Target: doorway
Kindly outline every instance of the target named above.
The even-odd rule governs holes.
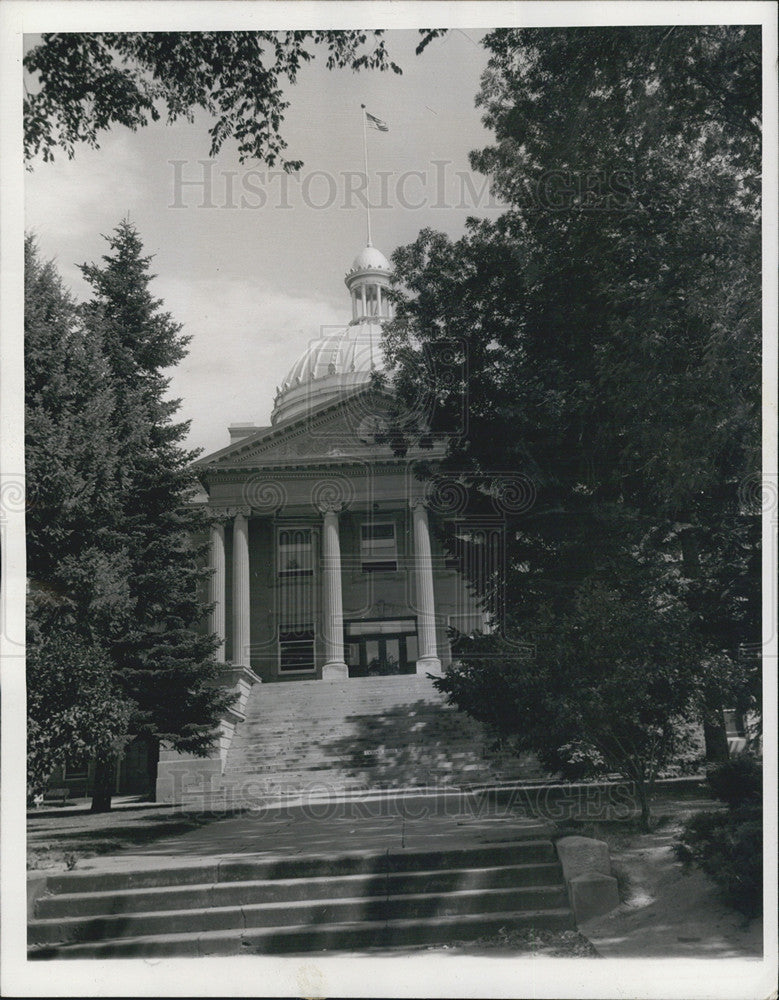
[[[415,673],[418,648],[415,619],[365,620],[345,623],[345,655],[350,677],[383,676]]]

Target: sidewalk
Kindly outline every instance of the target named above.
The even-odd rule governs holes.
[[[601,956],[608,958],[761,958],[763,946],[763,923],[761,919],[748,920],[722,903],[712,882],[698,868],[686,872],[673,854],[672,845],[677,829],[675,825],[652,833],[637,835],[622,847],[612,851],[612,864],[618,866],[628,878],[628,898],[619,908],[604,916],[581,925],[580,930],[592,943]]]
[[[487,846],[527,839],[548,839],[551,831],[549,825],[515,815],[501,808],[488,810],[483,804],[471,810],[458,801],[432,803],[421,797],[413,798],[330,802],[263,810],[214,821],[186,832],[164,837],[130,851],[87,858],[78,862],[76,871],[111,871],[195,865],[231,858],[277,859],[298,856],[336,856],[403,851],[413,852],[447,850],[483,845]]]

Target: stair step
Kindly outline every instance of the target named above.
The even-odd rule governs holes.
[[[76,872],[51,876],[47,880],[47,891],[54,893],[90,892],[173,885],[241,881],[275,878],[309,878],[318,876],[418,871],[442,868],[481,867],[537,862],[556,862],[556,855],[549,839],[536,839],[537,831],[533,830],[531,836],[526,839],[480,847],[457,848],[432,851],[384,852],[368,852],[345,855],[297,856],[266,859],[246,856],[194,866],[185,865],[160,869],[148,869],[131,872]]]
[[[503,927],[553,930],[574,929],[573,918],[569,908],[515,911],[338,923],[333,924],[251,928],[240,931],[234,929],[120,938],[58,946],[42,945],[30,949],[29,959],[191,956],[251,954],[307,953],[314,951],[351,950],[378,947],[390,947],[470,940],[499,931]]]
[[[207,902],[197,909],[164,910],[111,916],[58,918],[32,921],[28,932],[28,942],[38,944],[51,944],[177,933],[253,928],[297,926],[307,924],[373,922],[400,919],[434,918],[486,913],[558,910],[566,905],[567,897],[563,886],[538,886],[533,888],[515,887],[469,889],[445,892],[407,893],[389,897],[384,894],[329,899],[246,903],[242,905],[220,906]]]
[[[401,787],[466,779],[486,781],[527,776],[527,764],[486,752],[481,726],[457,711],[435,687],[432,679],[412,674],[386,678],[354,678],[336,683],[313,680],[257,685],[251,691],[244,711],[246,716],[235,731],[222,776],[222,787],[266,780],[270,786],[295,785],[302,789],[323,779],[334,785],[380,782],[387,786]],[[197,783],[185,793],[190,804],[203,803]],[[244,795],[232,788],[228,793],[248,803],[259,798],[254,790]],[[210,801],[230,803],[217,797]]]
[[[121,891],[105,891],[44,895],[37,900],[36,916],[41,919],[90,916],[106,916],[162,910],[191,909],[209,906],[245,905],[254,903],[350,898],[375,894],[378,880],[383,894],[397,895],[422,891],[436,892],[514,887],[520,888],[551,887],[562,885],[560,867],[555,863],[494,867],[430,870],[384,874],[368,874],[176,885],[125,889]]]

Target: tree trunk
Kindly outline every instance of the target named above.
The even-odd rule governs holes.
[[[115,777],[115,762],[113,757],[97,758],[95,766],[93,794],[90,812],[99,813],[110,811]]]
[[[650,832],[651,816],[650,793],[645,781],[636,781],[635,784],[636,793],[641,807],[640,828],[643,832]]]
[[[728,760],[729,753],[720,692],[712,689],[706,692],[703,719],[706,765],[715,765]],[[697,579],[700,575],[700,544],[697,529],[691,528],[682,533],[681,538],[683,562],[685,572],[691,579]]]
[[[718,690],[711,688],[705,692],[705,700],[703,717],[706,763],[707,767],[723,763],[729,759],[729,750],[721,697]]]
[[[147,752],[147,796],[149,802],[156,802],[156,787],[160,745],[159,740],[151,738],[146,742]]]
[[[729,750],[723,714],[721,708],[707,708],[703,724],[706,760],[706,765],[714,765],[722,763],[729,759]]]

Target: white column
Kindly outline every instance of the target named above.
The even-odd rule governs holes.
[[[361,284],[362,317],[367,317],[368,313],[367,308],[366,287],[365,284]]]
[[[338,513],[333,509],[326,509],[324,513],[323,537],[322,612],[323,631],[325,643],[326,659],[322,673],[322,680],[339,680],[348,678],[348,668],[344,659],[342,590]]]
[[[244,514],[239,514],[234,517],[233,534],[233,640],[232,663],[250,668],[249,648],[250,644],[250,583],[248,533],[248,520]]]
[[[381,285],[377,283],[376,287],[377,305],[377,316],[382,316],[382,300]]]
[[[412,501],[414,545],[414,556],[419,656],[416,666],[417,674],[441,674],[442,670],[437,651],[436,635],[435,604],[431,549],[427,513],[422,501]]]
[[[212,606],[209,618],[209,631],[219,637],[220,644],[215,653],[216,660],[221,663],[225,662],[225,640],[226,636],[225,621],[225,599],[226,577],[224,527],[221,523],[215,522],[211,524],[210,535],[210,566],[213,572],[209,584],[209,600]]]

